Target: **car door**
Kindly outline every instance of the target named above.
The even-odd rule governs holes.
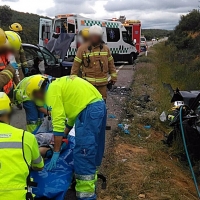
[[[54,77],[61,77],[62,73],[61,66],[58,62],[56,58],[47,48],[40,46],[38,46],[39,49],[43,56],[45,65],[45,73]]]
[[[39,46],[29,45],[25,44],[27,45],[23,45],[29,69],[30,72],[29,75],[41,73],[39,69],[39,64],[42,64],[42,62],[44,63],[45,73],[54,77],[61,77],[61,68],[60,64],[57,63],[57,59],[55,58],[53,54],[44,47]]]
[[[39,50],[36,46],[28,45],[23,45],[23,47],[25,54],[27,62],[27,65],[29,70],[27,75],[25,76],[28,76],[40,73],[39,68],[39,63],[43,61],[44,61],[44,60],[43,56]]]

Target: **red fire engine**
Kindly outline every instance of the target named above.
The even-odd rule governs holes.
[[[140,52],[141,48],[140,49],[141,37],[141,21],[137,20],[126,20],[124,24],[123,22],[123,24],[127,30],[129,35],[132,37],[132,41],[134,41],[135,42],[137,51]]]

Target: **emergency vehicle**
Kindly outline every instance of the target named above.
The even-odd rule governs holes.
[[[141,44],[140,42],[141,40],[141,22],[138,20],[126,20],[124,24],[123,24],[126,29],[128,32],[128,33],[132,39],[132,40],[135,44],[135,46],[138,52],[142,51],[141,50],[141,46],[140,48]]]
[[[53,34],[68,33],[74,33],[75,35],[74,41],[72,42],[67,54],[68,57],[74,57],[79,46],[79,33],[82,29],[87,28],[91,26],[96,24],[102,27],[104,32],[103,36],[103,40],[108,47],[109,47],[112,54],[114,58],[115,62],[120,61],[128,61],[129,64],[133,64],[135,59],[137,58],[138,52],[133,43],[126,29],[121,22],[117,21],[97,20],[82,17],[82,16],[74,14],[66,14],[64,15],[60,15],[56,16],[54,20],[46,19],[42,18],[40,19],[39,36],[39,45],[45,45],[46,41],[50,40]]]

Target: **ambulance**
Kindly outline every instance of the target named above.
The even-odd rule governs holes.
[[[124,62],[128,62],[129,64],[133,64],[135,59],[137,58],[138,52],[133,42],[131,37],[129,36],[128,32],[122,23],[118,21],[96,20],[85,18],[79,15],[73,14],[67,14],[63,15],[57,15],[54,20],[41,18],[40,20],[39,35],[39,45],[44,46],[47,41],[51,39],[52,36],[58,35],[61,33],[71,33],[76,35],[67,53],[66,57],[75,57],[78,47],[80,46],[79,41],[79,33],[82,29],[91,27],[91,26],[96,24],[102,27],[104,33],[103,36],[103,40],[108,47],[109,47],[112,54],[114,58],[115,62],[123,61]]]

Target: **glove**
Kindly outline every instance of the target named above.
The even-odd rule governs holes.
[[[47,171],[51,171],[56,168],[56,164],[60,154],[60,152],[54,152],[50,162],[48,166],[47,167]]]
[[[18,66],[16,62],[12,62],[14,63],[10,63],[15,70],[19,69],[18,68]]]

